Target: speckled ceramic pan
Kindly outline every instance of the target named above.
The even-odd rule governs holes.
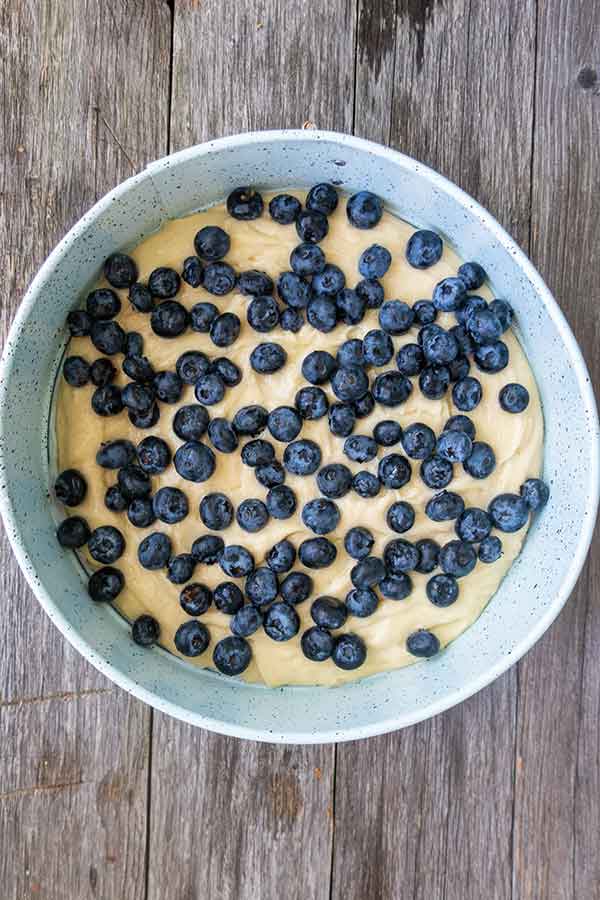
[[[509,236],[483,208],[444,178],[404,155],[354,137],[318,131],[288,131],[240,135],[201,145],[158,161],[102,198],[75,226],[45,262],[24,299],[10,333],[0,372],[0,506],[17,559],[43,608],[68,640],[97,668],[122,687],[157,708],[189,722],[222,733],[266,741],[315,742],[355,739],[407,726],[457,704],[496,678],[525,653],[553,621],[570,594],[587,553],[597,508],[599,451],[597,414],[589,376],[574,337],[542,279]],[[97,278],[103,259],[112,251],[134,245],[165,221],[219,201],[235,186],[248,183],[270,189],[293,185],[308,187],[319,180],[331,181],[346,190],[367,188],[384,197],[387,207],[416,225],[440,230],[463,258],[482,262],[498,295],[508,298],[517,310],[520,337],[536,375],[542,397],[546,430],[544,476],[551,486],[551,503],[534,521],[521,554],[479,620],[435,659],[337,688],[300,687],[272,689],[246,684],[189,666],[158,647],[146,652],[132,644],[127,623],[109,606],[90,603],[75,556],[58,548],[48,493],[48,421],[51,393],[57,366],[67,339],[65,316]]]

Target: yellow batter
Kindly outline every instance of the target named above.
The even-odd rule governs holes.
[[[480,614],[520,550],[527,530],[501,535],[504,554],[495,564],[478,563],[470,576],[459,579],[460,597],[451,607],[437,608],[426,598],[425,586],[429,576],[411,572],[414,590],[404,602],[382,599],[376,612],[368,618],[349,617],[343,630],[359,634],[367,645],[367,661],[357,670],[344,672],[332,663],[307,661],[300,648],[301,633],[311,625],[310,602],[323,593],[343,600],[351,588],[350,571],[355,562],[344,552],[343,537],[352,526],[366,525],[376,538],[372,554],[380,556],[387,541],[399,536],[386,527],[386,510],[400,498],[414,506],[417,518],[411,530],[401,536],[413,542],[428,536],[441,544],[455,538],[454,522],[436,523],[424,516],[425,503],[435,492],[426,487],[418,473],[420,462],[412,459],[413,479],[399,491],[383,488],[376,498],[365,500],[352,491],[336,502],[341,512],[339,527],[327,536],[339,549],[334,564],[322,570],[307,570],[315,582],[313,597],[296,607],[302,623],[299,634],[287,642],[276,643],[261,630],[249,638],[254,657],[243,678],[268,684],[339,684],[416,661],[405,649],[406,636],[421,627],[434,631],[443,646],[469,627]],[[223,490],[236,506],[249,496],[264,499],[267,491],[257,481],[252,469],[242,464],[239,455],[215,452],[218,467],[209,481],[198,485],[180,478],[172,463],[162,475],[152,477],[152,492],[165,485],[180,487],[188,497],[190,512],[183,521],[172,527],[158,521],[147,530],[132,527],[125,513],[113,513],[106,509],[103,496],[118,474],[96,465],[96,453],[101,442],[122,438],[137,443],[150,434],[162,436],[174,452],[180,443],[170,426],[180,404],[195,402],[193,387],[187,386],[178,405],[161,404],[158,425],[142,431],[133,428],[126,413],[103,419],[91,410],[92,385],[74,390],[61,377],[56,402],[56,432],[59,470],[76,467],[85,477],[89,488],[84,503],[69,512],[86,517],[90,527],[112,524],[126,537],[126,551],[115,565],[122,570],[127,584],[115,603],[128,620],[148,612],[161,623],[161,644],[176,654],[173,638],[178,626],[189,619],[178,602],[182,587],[169,583],[165,571],[149,572],[137,560],[138,544],[152,531],[168,531],[175,553],[188,552],[194,540],[206,532],[197,510],[204,493]],[[207,335],[190,331],[175,339],[158,338],[150,329],[150,316],[135,311],[128,302],[126,290],[118,291],[123,305],[118,320],[125,330],[143,334],[145,352],[157,371],[175,368],[176,359],[186,350],[198,349],[212,358],[225,354],[243,370],[242,384],[227,390],[223,402],[209,408],[210,415],[231,418],[241,406],[258,403],[269,409],[293,403],[297,389],[306,384],[300,370],[302,359],[314,348],[333,352],[347,339],[358,338],[378,325],[377,310],[369,310],[359,326],[340,325],[327,335],[306,324],[297,334],[275,330],[266,335],[255,332],[245,321],[249,299],[235,292],[218,299],[183,282],[176,299],[188,308],[200,300],[210,300],[223,311],[236,312],[242,323],[240,337],[230,348],[216,348]],[[503,337],[510,351],[509,365],[499,374],[488,375],[471,369],[483,386],[483,401],[469,415],[476,427],[476,439],[491,443],[498,463],[487,479],[475,480],[458,465],[448,489],[461,494],[467,506],[486,507],[495,494],[517,491],[524,479],[539,475],[542,454],[543,422],[538,392],[531,369],[515,336],[509,331]],[[266,211],[260,219],[246,223],[231,219],[223,205],[167,224],[130,253],[139,266],[139,280],[145,282],[153,268],[166,265],[180,271],[184,258],[194,253],[193,236],[203,225],[219,225],[231,236],[231,249],[226,259],[238,271],[254,268],[268,272],[274,278],[289,267],[289,253],[299,242],[294,225],[282,226],[272,220]],[[405,260],[406,243],[414,228],[386,212],[376,229],[361,231],[347,224],[343,197],[336,212],[331,216],[329,234],[320,244],[328,260],[343,269],[350,288],[360,280],[357,265],[362,250],[376,242],[391,250],[393,261],[383,281],[386,299],[413,301],[430,297],[437,281],[456,273],[460,260],[446,245],[442,259],[427,271],[414,270]],[[252,552],[258,566],[274,543],[288,537],[297,548],[303,539],[315,536],[304,527],[299,516],[306,501],[319,496],[315,478],[287,475],[286,482],[297,493],[297,512],[288,520],[273,519],[257,534],[246,534],[235,522],[220,534],[227,544],[242,544]],[[381,419],[397,418],[402,426],[422,421],[439,434],[449,416],[461,412],[453,406],[450,389],[441,401],[424,398],[415,380],[408,402],[391,410],[377,405],[369,418],[357,420],[354,434],[369,434]],[[326,418],[305,422],[299,438],[313,438],[322,449],[322,464],[342,462],[355,472],[366,468],[376,473],[379,459],[389,452],[404,453],[400,445],[380,449],[376,459],[363,465],[351,462],[342,452],[343,439],[331,435]],[[254,346],[265,340],[274,340],[287,350],[287,365],[273,376],[256,374],[247,360]],[[212,652],[217,641],[229,634],[229,617],[212,608],[200,618],[210,631],[211,643],[204,655],[188,661],[200,666],[212,666]],[[498,390],[509,381],[524,384],[532,398],[524,414],[504,413],[498,402]],[[228,579],[218,566],[197,565],[193,580],[212,587]],[[75,338],[67,351],[91,362],[100,355],[87,338]],[[393,340],[396,348],[416,340],[416,328]],[[447,328],[456,322],[452,315],[440,315],[436,321]],[[272,440],[280,462],[285,444]],[[83,558],[90,569],[98,567],[84,551]],[[118,385],[128,381],[119,368]],[[486,287],[476,293],[492,297]],[[394,368],[394,361],[375,372]],[[123,357],[112,357],[118,368]],[[297,560],[293,570],[304,570]]]

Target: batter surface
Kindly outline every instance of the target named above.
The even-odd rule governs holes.
[[[307,571],[315,582],[312,597],[295,607],[301,621],[300,633],[287,642],[275,642],[261,629],[249,638],[254,658],[242,677],[272,686],[287,684],[337,684],[416,662],[406,649],[406,637],[418,629],[427,628],[445,645],[471,625],[489,601],[522,546],[527,529],[501,536],[504,554],[494,564],[477,563],[472,573],[459,580],[459,599],[448,608],[435,607],[427,598],[424,587],[431,576],[410,571],[414,591],[402,602],[382,598],[375,613],[366,619],[350,616],[342,630],[360,634],[367,646],[366,662],[356,671],[342,671],[332,661],[310,662],[299,649],[302,632],[314,624],[309,614],[312,599],[325,594],[343,601],[351,587],[350,570],[356,563],[344,550],[343,537],[352,526],[367,526],[376,540],[371,554],[381,557],[386,542],[398,537],[386,524],[386,511],[400,498],[412,504],[417,514],[413,528],[401,536],[412,542],[430,537],[441,545],[456,538],[453,521],[436,523],[425,516],[425,504],[435,493],[420,480],[418,460],[411,460],[413,476],[401,490],[382,489],[376,498],[364,499],[352,491],[336,502],[342,515],[337,529],[328,535],[339,551],[333,564],[325,569],[305,569],[297,559],[293,571]],[[193,387],[186,385],[179,404],[160,404],[160,421],[152,429],[137,430],[125,412],[105,419],[91,411],[92,384],[75,390],[60,378],[56,401],[56,434],[59,469],[76,468],[86,477],[88,489],[84,502],[71,512],[85,517],[91,528],[113,524],[126,538],[126,551],[115,565],[123,572],[126,584],[115,605],[130,621],[147,612],[161,624],[160,644],[176,654],[173,638],[178,627],[190,618],[179,605],[181,586],[170,583],[165,570],[153,572],[141,568],[137,558],[138,544],[152,531],[168,532],[175,553],[189,552],[194,540],[207,532],[198,515],[199,502],[206,493],[222,490],[236,507],[243,499],[266,496],[252,469],[242,464],[239,450],[228,455],[215,451],[217,467],[209,481],[198,484],[180,478],[172,463],[162,475],[152,477],[152,492],[165,485],[179,487],[188,497],[190,512],[183,521],[171,527],[158,521],[148,528],[135,528],[124,513],[109,512],[103,500],[107,487],[116,482],[116,473],[97,466],[96,453],[101,443],[121,438],[137,443],[150,434],[163,437],[174,453],[181,442],[172,431],[171,422],[179,406],[195,402]],[[244,405],[261,404],[268,409],[293,404],[297,390],[307,384],[301,373],[301,362],[311,350],[324,349],[334,354],[343,342],[378,327],[377,309],[368,310],[359,326],[340,325],[327,335],[306,324],[296,335],[278,328],[266,335],[255,332],[245,320],[249,299],[234,291],[221,299],[183,282],[176,299],[189,309],[201,299],[240,316],[242,333],[232,347],[216,348],[208,335],[190,331],[172,340],[157,337],[150,328],[150,317],[131,308],[126,290],[117,291],[123,304],[117,320],[126,331],[137,331],[144,337],[144,352],[157,370],[174,370],[177,358],[186,350],[201,350],[211,358],[225,355],[243,371],[242,383],[227,390],[223,402],[208,408],[211,415],[230,419]],[[507,368],[493,375],[470,369],[483,385],[483,400],[469,415],[476,428],[476,439],[490,444],[496,453],[497,467],[487,479],[475,480],[458,465],[448,489],[462,495],[465,505],[486,508],[493,497],[504,492],[517,492],[525,479],[538,476],[542,458],[543,422],[537,387],[526,357],[511,329],[502,336],[511,354]],[[267,195],[263,217],[249,222],[234,220],[223,205],[167,224],[132,251],[143,283],[155,267],[166,266],[181,271],[183,260],[194,253],[193,237],[203,225],[219,225],[231,236],[231,248],[226,259],[238,271],[259,268],[274,278],[288,269],[290,252],[300,242],[293,224],[285,227],[270,220]],[[385,212],[378,226],[365,232],[351,226],[346,219],[344,197],[329,219],[329,234],[320,244],[328,260],[342,269],[351,288],[361,279],[357,267],[361,252],[375,242],[392,251],[391,267],[382,279],[386,299],[416,300],[431,297],[436,282],[457,272],[460,261],[446,244],[441,261],[425,271],[412,268],[405,259],[405,248],[414,228]],[[297,512],[287,520],[270,519],[265,529],[250,535],[235,523],[220,533],[226,544],[241,544],[251,551],[258,567],[273,544],[287,537],[296,547],[312,534],[300,521],[304,503],[320,496],[314,476],[287,476],[286,481],[298,497]],[[452,404],[451,389],[442,400],[426,399],[415,380],[409,401],[391,410],[377,405],[370,417],[357,420],[354,434],[370,435],[377,421],[395,418],[403,427],[421,421],[440,434],[448,418],[461,412]],[[376,459],[364,464],[353,463],[343,453],[343,439],[331,434],[326,417],[304,423],[300,438],[311,438],[322,448],[322,465],[339,461],[355,472],[366,469],[376,473],[379,459],[392,451],[404,454],[401,445],[379,449]],[[256,374],[248,363],[251,350],[263,340],[275,341],[287,350],[287,364],[274,375]],[[210,668],[215,643],[230,634],[229,617],[212,606],[200,619],[210,630],[211,644],[201,656],[187,661]],[[500,388],[513,381],[528,389],[531,401],[523,414],[504,413],[497,399]],[[213,587],[228,579],[217,565],[198,565],[192,580]],[[72,338],[67,353],[84,357],[90,363],[100,355],[87,338]],[[393,340],[396,348],[416,341],[417,326]],[[456,323],[452,314],[440,314],[436,322],[446,328]],[[112,359],[119,370],[116,384],[125,385],[120,355]],[[89,569],[100,568],[83,549],[82,558]],[[286,445],[273,441],[279,461]],[[489,299],[492,295],[485,286],[476,292]],[[332,403],[336,400],[328,384],[323,386]],[[377,372],[395,368],[393,361]]]

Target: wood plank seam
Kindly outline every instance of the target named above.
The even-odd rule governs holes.
[[[70,691],[53,693],[36,697],[21,698],[13,700],[5,701],[0,700],[0,709],[15,707],[19,707],[32,704],[43,703],[57,700],[68,701],[82,699],[103,694],[109,694],[113,693],[113,688],[99,688],[95,689],[86,689],[78,691]]]

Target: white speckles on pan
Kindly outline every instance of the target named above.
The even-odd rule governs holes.
[[[587,552],[597,509],[599,448],[597,415],[589,376],[568,325],[536,271],[498,224],[467,195],[432,171],[401,154],[350,136],[306,130],[251,134],[227,138],[184,151],[151,166],[110,193],[85,215],[47,260],[26,295],[9,336],[0,373],[0,505],[17,558],[42,605],[61,631],[92,663],[120,685],[163,711],[215,731],[261,740],[307,742],[353,739],[398,728],[435,714],[471,695],[513,664],[547,628],[568,597]],[[415,224],[442,231],[463,258],[482,261],[498,293],[507,297],[517,310],[521,339],[537,378],[546,418],[545,477],[552,489],[551,503],[533,524],[522,553],[478,621],[434,660],[333,689],[304,687],[270,689],[226,679],[207,671],[198,671],[158,648],[144,653],[131,642],[128,626],[112,608],[91,603],[71,556],[57,547],[47,491],[45,439],[52,377],[65,340],[64,319],[83,291],[97,278],[103,259],[115,249],[134,245],[166,219],[214,204],[237,185],[251,183],[274,189],[293,183],[307,188],[317,180],[342,181],[344,190],[370,189],[383,197],[389,209]]]

